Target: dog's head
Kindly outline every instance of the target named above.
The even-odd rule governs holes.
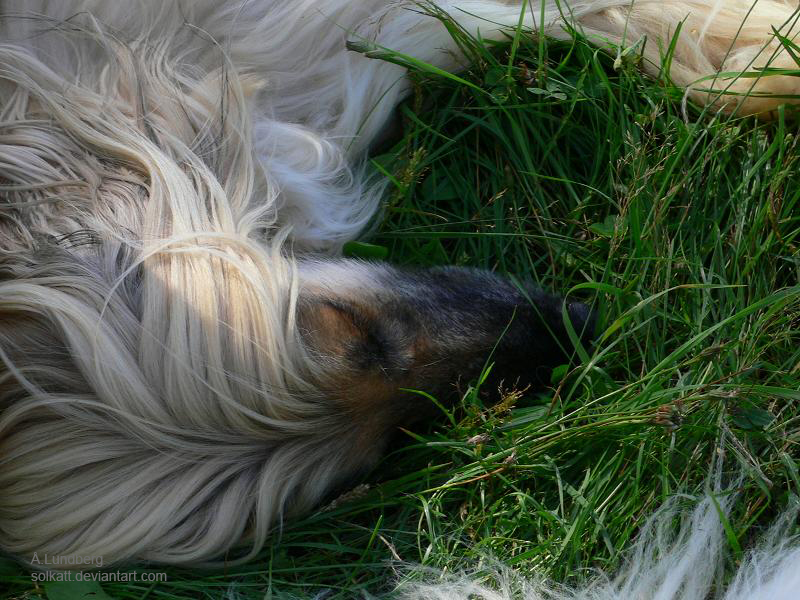
[[[575,340],[585,345],[592,335],[594,324],[588,307],[578,302],[566,302],[531,285],[519,285],[506,278],[483,270],[451,267],[417,270],[399,269],[386,265],[348,260],[328,261],[308,260],[299,262],[300,287],[297,314],[298,329],[306,349],[319,365],[318,385],[327,398],[358,418],[368,417],[389,425],[408,423],[427,414],[424,397],[407,390],[417,390],[433,394],[445,400],[453,396],[456,382],[468,383],[492,363],[488,387],[500,384],[525,388],[547,382],[551,367],[568,362],[574,353]]]
[[[588,309],[485,271],[448,268],[415,271],[291,250],[305,243],[333,248],[361,227],[372,208],[340,145],[298,124],[261,116],[253,125],[243,83],[232,72],[210,71],[199,80],[169,60],[169,42],[153,46],[121,48],[106,69],[81,70],[65,80],[26,52],[2,46],[4,116],[13,126],[0,131],[0,301],[0,494],[0,542],[3,550],[26,556],[39,552],[103,556],[109,563],[132,558],[182,563],[218,557],[248,535],[257,551],[274,522],[284,514],[309,509],[341,479],[372,463],[391,429],[431,414],[431,400],[407,390],[426,392],[444,401],[454,396],[453,383],[475,379],[489,361],[495,364],[488,388],[541,382],[550,367],[569,361],[574,342],[592,336]],[[99,49],[92,44],[85,56],[97,62]]]

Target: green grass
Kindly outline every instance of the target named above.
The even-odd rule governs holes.
[[[800,288],[800,215],[796,126],[787,108],[771,123],[680,109],[681,92],[665,82],[642,77],[630,57],[615,71],[613,58],[582,41],[555,44],[521,36],[487,50],[462,37],[474,66],[458,80],[417,68],[415,93],[400,109],[403,137],[373,160],[392,180],[381,225],[370,242],[388,247],[391,262],[414,265],[459,264],[497,270],[591,302],[601,314],[601,336],[580,367],[559,370],[549,390],[508,394],[493,407],[480,387],[468,388],[454,408],[429,427],[407,432],[349,501],[285,525],[255,563],[215,573],[168,568],[169,582],[156,585],[107,584],[103,588],[115,598],[219,598],[232,584],[243,598],[281,598],[329,590],[331,600],[384,590],[399,559],[440,568],[470,567],[489,554],[524,572],[537,571],[568,582],[594,567],[613,569],[644,519],[671,493],[702,491],[713,457],[723,455],[727,472],[745,472],[742,494],[730,519],[732,556],[747,545],[800,488],[798,464],[800,433]],[[0,598],[45,597],[18,568],[0,562],[0,574],[9,588]]]

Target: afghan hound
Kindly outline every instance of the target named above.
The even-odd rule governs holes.
[[[388,48],[453,72],[466,65],[442,22],[416,3],[403,0],[20,0],[0,2],[0,546],[14,556],[103,556],[106,565],[141,560],[175,564],[206,563],[240,547],[239,561],[256,555],[277,521],[312,508],[333,488],[374,463],[393,430],[426,414],[426,402],[408,388],[444,393],[457,376],[476,376],[491,353],[510,375],[536,383],[592,336],[593,318],[587,306],[484,271],[461,268],[410,270],[338,257],[344,244],[366,230],[379,208],[383,183],[367,175],[365,160],[410,84],[403,68],[351,49]],[[602,48],[625,47],[646,35],[642,68],[655,74],[661,66],[661,51],[675,41],[669,75],[694,101],[727,110],[766,115],[800,87],[793,77],[734,78],[729,73],[774,67],[797,67],[774,32],[795,38],[795,5],[786,0],[582,0],[507,2],[498,0],[441,0],[437,5],[466,30],[487,40],[501,39],[515,26],[563,39],[576,27]]]

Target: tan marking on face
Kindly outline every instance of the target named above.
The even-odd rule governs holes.
[[[349,344],[360,339],[363,335],[353,320],[334,304],[322,301],[301,313],[300,326],[306,336],[313,353],[327,359],[331,359],[337,364],[341,364]]]
[[[310,352],[319,358],[322,369],[317,385],[327,399],[339,408],[343,418],[349,421],[357,451],[371,452],[398,426],[408,426],[438,412],[433,403],[423,395],[404,390],[418,390],[436,395],[444,393],[449,395],[465,362],[453,356],[466,358],[463,338],[438,335],[434,338],[429,334],[422,315],[409,317],[397,314],[398,305],[386,301],[386,294],[379,297],[362,291],[350,290],[333,295],[330,291],[306,287],[300,309],[298,322]]]
[[[378,373],[366,373],[362,371],[351,371],[334,377],[332,381],[336,388],[332,395],[334,401],[340,402],[352,424],[354,452],[367,454],[382,446],[393,429],[413,419],[402,418],[402,403],[415,402],[414,395],[400,390],[405,386],[405,382],[392,381]]]
[[[390,373],[378,362],[371,362],[368,340],[371,329],[381,317],[376,307],[350,298],[329,299],[317,297],[309,301],[302,309],[299,322],[310,351],[320,359],[327,373],[318,384],[330,401],[340,406],[347,419],[352,423],[357,451],[369,452],[375,448],[391,429],[399,424],[411,420],[398,413],[404,413],[401,398],[413,398],[412,394],[401,392],[401,388],[414,387],[414,369],[404,373]],[[401,353],[414,351],[414,349],[392,348]]]

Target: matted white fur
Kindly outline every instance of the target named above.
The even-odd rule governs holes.
[[[374,459],[359,424],[328,403],[319,385],[322,366],[304,347],[296,322],[298,296],[307,285],[363,286],[378,272],[362,266],[322,273],[320,263],[295,260],[310,252],[334,254],[365,227],[377,211],[382,185],[365,179],[364,156],[408,86],[401,68],[345,50],[346,39],[365,39],[451,70],[462,62],[443,25],[410,2],[386,0],[115,1],[97,0],[19,0],[0,3],[0,458],[0,546],[24,558],[41,551],[54,555],[103,556],[106,564],[140,559],[182,564],[214,560],[244,542],[243,561],[259,552],[272,526],[287,513],[311,509],[337,481]],[[772,26],[793,37],[793,2],[762,0],[749,12],[750,0],[637,0],[583,0],[520,4],[489,0],[444,0],[438,3],[469,32],[496,39],[516,23],[565,39],[565,19],[611,50],[647,37],[644,68],[653,73],[672,32],[683,21],[670,76],[700,101],[733,107],[738,99],[699,92],[696,81],[717,71],[766,66],[777,47]],[[733,91],[799,91],[796,78],[723,80]],[[739,109],[749,113],[773,108],[779,100],[750,97]]]

